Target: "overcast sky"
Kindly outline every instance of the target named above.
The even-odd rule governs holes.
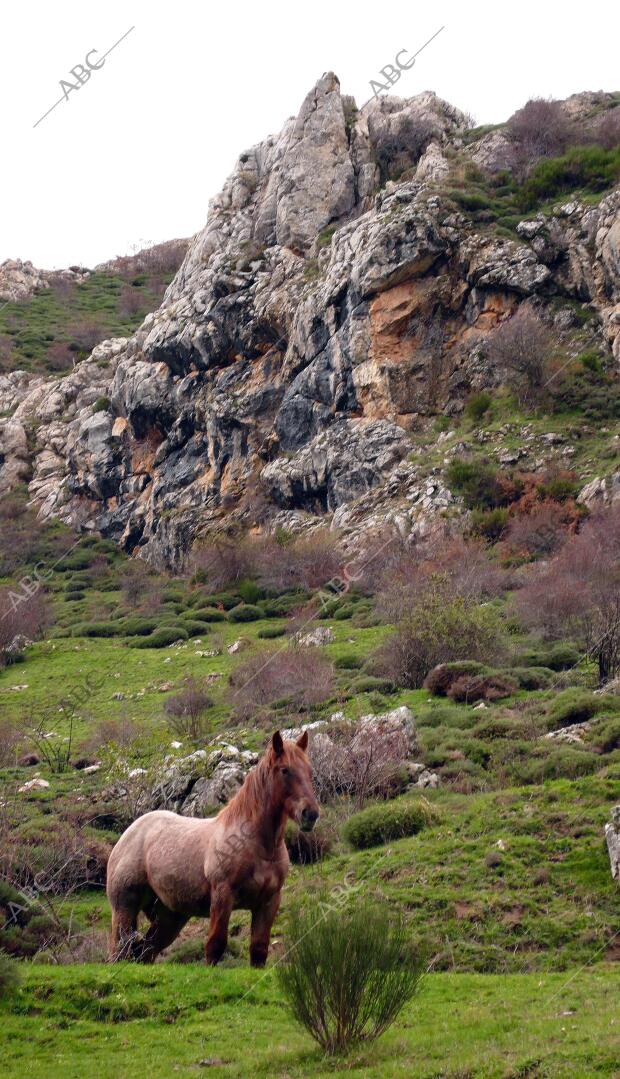
[[[89,266],[146,243],[195,234],[205,223],[209,198],[218,191],[241,151],[280,129],[286,117],[296,114],[306,93],[325,70],[335,70],[344,93],[352,93],[360,106],[370,95],[370,82],[401,48],[413,53],[442,25],[446,27],[402,77],[394,92],[407,97],[429,89],[474,115],[477,123],[502,121],[532,95],[563,97],[583,89],[620,90],[618,68],[619,16],[612,3],[593,0],[573,15],[567,4],[525,1],[507,6],[492,2],[412,4],[410,0],[379,2],[320,0],[297,5],[281,0],[208,4],[189,0],[161,3],[150,0],[110,0],[97,4],[57,0],[53,3],[23,1],[3,8],[0,56],[4,164],[0,208],[0,259],[20,257],[46,269],[80,263]],[[78,91],[73,91],[34,128],[36,121],[63,96],[60,79],[75,81],[69,70],[89,57],[93,66],[130,28],[134,27]]]

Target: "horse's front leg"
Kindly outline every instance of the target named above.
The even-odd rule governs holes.
[[[280,891],[277,891],[265,904],[255,909],[252,914],[250,953],[250,962],[253,967],[261,967],[265,965],[269,948],[271,929],[280,905]]]
[[[211,895],[209,931],[206,946],[206,962],[211,965],[218,963],[227,947],[229,921],[233,906],[233,897],[231,889],[226,885],[220,885]]]

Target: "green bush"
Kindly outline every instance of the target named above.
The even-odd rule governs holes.
[[[580,485],[576,478],[571,476],[559,476],[551,478],[538,486],[537,490],[539,495],[543,499],[547,499],[559,502],[563,502],[567,500],[576,498]]]
[[[92,412],[96,413],[104,411],[109,411],[111,404],[110,399],[104,396],[100,396],[95,402],[92,408]]]
[[[357,611],[357,606],[351,603],[347,603],[339,607],[338,609],[334,611],[333,616],[334,620],[349,620]]]
[[[490,543],[499,542],[505,533],[509,520],[508,509],[500,507],[488,510],[472,510],[470,524],[472,534],[484,539]]]
[[[395,800],[370,806],[351,816],[345,824],[343,832],[344,837],[357,851],[416,834],[436,821],[436,814],[428,803],[420,800],[404,799]]]
[[[620,699],[605,695],[577,689],[568,689],[557,696],[547,711],[548,730],[552,730],[588,721],[601,712],[618,712],[620,708]]]
[[[608,151],[597,145],[571,147],[565,154],[558,157],[544,159],[538,162],[516,196],[519,204],[525,209],[532,209],[539,203],[578,189],[583,189],[595,193],[601,192],[615,184],[620,176],[620,145]]]
[[[20,981],[20,972],[17,963],[4,953],[0,951],[0,999],[10,997],[16,990]]]
[[[188,633],[186,629],[180,626],[173,627],[161,627],[149,636],[130,642],[131,646],[135,648],[162,648],[188,638]]]
[[[351,652],[344,652],[333,661],[336,668],[349,669],[358,669],[362,667],[363,663],[363,659],[358,654]]]
[[[262,599],[265,595],[264,589],[259,586],[256,581],[249,579],[238,582],[237,586],[237,590],[243,601],[247,604],[256,604],[258,600]]]
[[[360,897],[346,906],[334,903],[333,894],[327,894],[307,906],[294,909],[289,924],[284,951],[284,961],[278,965],[278,977],[283,994],[297,1020],[327,1054],[343,1053],[359,1043],[373,1041],[385,1031],[415,994],[423,971],[424,962],[414,954],[402,919],[395,920],[385,906]]]
[[[229,620],[234,623],[244,623],[258,620],[264,617],[263,611],[257,606],[247,603],[243,603],[231,609],[228,614]]]
[[[392,694],[395,690],[394,682],[386,678],[382,678],[370,675],[362,675],[353,679],[350,686],[351,690],[355,693],[359,693],[378,692],[386,694]]]
[[[620,381],[617,375],[587,367],[555,383],[553,387],[553,409],[556,413],[575,412],[594,422],[620,419]]]
[[[539,690],[547,688],[551,683],[554,677],[555,672],[546,667],[515,667],[510,669],[509,673],[518,681],[519,688],[531,691]]]
[[[199,637],[208,634],[210,631],[210,626],[204,622],[189,618],[183,618],[183,625],[190,637]]]
[[[77,623],[72,629],[72,636],[77,637],[106,638],[113,637],[122,633],[122,629],[118,623],[110,622],[103,623],[87,622]]]
[[[582,655],[575,645],[568,643],[559,643],[549,647],[532,648],[522,652],[515,656],[514,660],[515,666],[540,667],[545,667],[557,672],[571,669],[577,665]]]
[[[503,500],[503,495],[496,469],[488,464],[478,461],[468,461],[461,459],[451,461],[446,471],[446,479],[448,486],[453,493],[462,496],[468,509],[492,509],[499,506]]]
[[[490,669],[481,663],[469,660],[440,663],[428,673],[423,684],[424,688],[436,696],[446,696],[453,682],[465,675],[477,675],[490,673]]]
[[[212,607],[201,607],[191,611],[194,617],[199,620],[206,623],[221,622],[226,620],[226,616],[224,612]]]
[[[148,618],[137,616],[133,616],[122,620],[120,624],[123,633],[127,636],[140,636],[149,634],[156,630],[159,625],[159,620],[154,618]]]
[[[285,635],[285,628],[281,626],[268,626],[260,629],[257,634],[257,637],[261,639],[273,639],[281,637]]]
[[[465,413],[468,418],[475,422],[479,422],[489,409],[492,403],[492,397],[488,392],[484,391],[473,393],[468,399],[465,408]]]
[[[608,754],[620,749],[620,717],[616,717],[611,719],[607,720],[601,718],[587,735],[585,740],[597,750],[602,753]]]

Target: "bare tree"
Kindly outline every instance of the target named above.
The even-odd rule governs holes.
[[[164,705],[165,714],[169,717],[169,723],[174,733],[184,736],[193,741],[200,740],[207,732],[207,724],[205,714],[213,703],[203,684],[192,677],[187,677],[184,687],[179,693],[169,696]]]
[[[344,797],[352,800],[355,808],[361,808],[369,798],[386,796],[394,792],[394,787],[398,780],[398,773],[409,754],[409,745],[407,737],[403,730],[383,725],[378,720],[375,724],[366,723],[361,727],[353,723],[331,724],[328,735],[319,731],[313,736],[310,751],[315,786],[320,801],[327,802]]]
[[[552,99],[532,98],[508,120],[507,133],[513,143],[517,168],[526,169],[542,157],[554,156],[562,153],[571,140],[571,127],[570,122],[560,102]]]
[[[543,633],[546,637],[559,639],[573,637],[582,642],[584,649],[597,661],[601,683],[620,673],[620,507],[614,507],[589,519],[579,534],[570,537],[564,546],[551,562],[532,573],[528,582],[516,595],[515,604],[525,624]]]
[[[539,400],[551,373],[550,364],[553,352],[553,342],[550,333],[538,315],[528,305],[522,305],[512,317],[498,327],[490,336],[486,347],[489,358],[495,365],[512,373],[514,388],[524,403],[533,403]]]

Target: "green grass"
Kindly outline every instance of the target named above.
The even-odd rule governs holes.
[[[21,988],[13,1000],[0,1005],[3,1075],[10,1079],[28,1075],[36,1079],[76,1079],[95,1074],[103,1079],[161,1079],[205,1073],[244,1079],[249,1075],[271,1079],[320,1079],[337,1074],[373,1079],[396,1077],[472,1079],[516,1079],[527,1076],[580,1078],[617,1075],[620,1041],[617,1006],[620,989],[620,969],[602,964],[574,974],[493,977],[477,975],[431,974],[424,980],[419,994],[382,1039],[342,1060],[330,1061],[292,1021],[271,972],[167,964],[145,969],[121,964],[115,967],[87,966],[50,969],[27,967]]]
[[[85,325],[96,324],[100,329],[100,340],[115,336],[129,336],[139,326],[146,314],[158,306],[164,289],[172,278],[173,273],[159,274],[157,280],[145,273],[132,276],[132,293],[137,299],[135,314],[124,314],[122,308],[122,289],[129,284],[118,274],[96,270],[86,281],[59,292],[55,287],[39,292],[24,303],[9,303],[0,309],[0,338],[10,350],[10,358],[5,358],[4,365],[7,370],[49,371],[53,369],[49,364],[48,351],[54,344],[61,342],[68,344],[78,359],[89,353],[90,349],[80,347],[72,333]]]

